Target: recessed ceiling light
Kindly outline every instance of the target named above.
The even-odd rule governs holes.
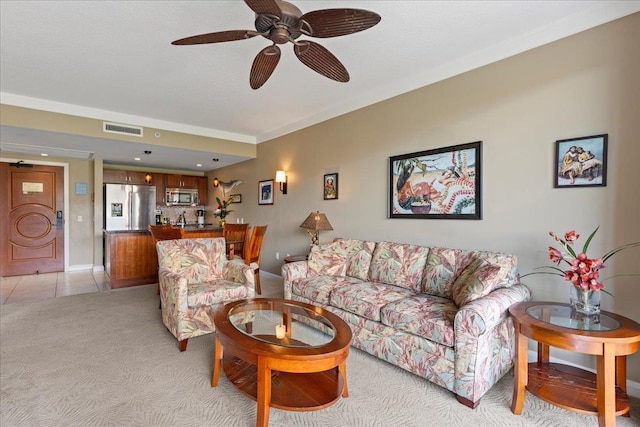
[[[197,167],[202,167],[202,164],[196,164]]]
[[[142,160],[138,157],[134,158],[135,161],[139,161]]]
[[[46,157],[49,155],[46,153],[41,153],[41,156]]]

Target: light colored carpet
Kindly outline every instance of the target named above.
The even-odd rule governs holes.
[[[255,402],[244,396],[222,376],[218,388],[210,388],[214,339],[212,335],[191,339],[186,353],[179,353],[175,339],[161,323],[155,285],[137,287],[1,306],[0,325],[0,426],[20,426],[255,426]],[[484,398],[478,408],[472,410],[458,403],[450,392],[353,348],[347,363],[350,397],[339,400],[333,407],[313,412],[293,412],[271,409],[270,426],[566,426],[596,426],[597,418],[564,411],[527,394],[523,415],[515,416],[510,411],[513,377],[507,374]],[[640,426],[640,401],[633,399],[632,418],[617,417],[617,426]]]

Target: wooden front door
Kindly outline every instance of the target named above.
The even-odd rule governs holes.
[[[16,167],[1,161],[0,166],[1,187],[0,202],[0,270],[0,276],[7,276],[64,271],[64,223],[63,216],[64,196],[63,167],[37,165]]]

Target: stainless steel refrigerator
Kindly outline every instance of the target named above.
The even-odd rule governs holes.
[[[154,213],[156,202],[156,187],[145,185],[113,184],[104,184],[105,230],[111,231],[118,230],[148,230],[148,225],[154,223]]]

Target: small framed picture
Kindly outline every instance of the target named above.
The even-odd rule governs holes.
[[[242,203],[242,195],[240,194],[231,194],[229,197],[230,202],[235,203]]]
[[[274,183],[273,179],[267,180],[259,181],[259,205],[268,205],[273,204],[273,189]]]
[[[331,200],[338,199],[338,173],[334,173],[330,174],[324,174],[323,187],[324,200]]]
[[[554,188],[560,188],[584,187],[599,186],[606,186],[607,156],[607,150],[608,134],[598,135],[560,140],[556,141],[555,156],[554,179]]]

